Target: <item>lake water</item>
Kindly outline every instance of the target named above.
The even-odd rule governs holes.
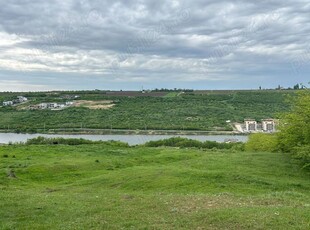
[[[0,143],[5,144],[11,143],[24,142],[31,138],[35,138],[39,136],[47,137],[51,138],[55,137],[72,138],[81,138],[96,141],[100,140],[105,141],[112,140],[125,142],[131,145],[143,144],[149,141],[152,141],[166,139],[173,137],[177,137],[180,136],[185,138],[197,140],[202,141],[210,140],[211,141],[223,142],[228,139],[237,139],[241,142],[245,142],[248,140],[248,136],[236,135],[181,135],[58,135],[36,134],[27,134],[5,133],[0,133]]]

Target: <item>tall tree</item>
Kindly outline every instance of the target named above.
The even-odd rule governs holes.
[[[310,145],[310,89],[305,89],[298,92],[296,97],[292,97],[290,100],[291,107],[291,111],[283,115],[281,119],[280,131],[278,135],[281,149],[288,152],[293,150],[296,147],[304,145]]]
[[[292,109],[291,112],[284,114],[281,120],[280,131],[277,135],[278,139],[278,144],[281,151],[286,152],[290,152],[296,157],[304,161],[304,167],[310,168],[310,89],[303,89],[298,92],[296,97],[291,100],[291,105]]]
[[[299,90],[300,88],[299,84],[295,84],[297,85],[294,85],[293,89],[294,87],[294,90]]]

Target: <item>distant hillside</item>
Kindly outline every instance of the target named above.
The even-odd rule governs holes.
[[[123,129],[164,130],[232,130],[231,125],[226,123],[227,119],[233,122],[241,122],[246,118],[261,119],[277,117],[277,113],[284,111],[288,109],[285,101],[288,95],[294,95],[294,90],[268,90],[244,91],[189,91],[185,92],[179,91],[156,92],[110,91],[93,91],[22,93],[0,93],[1,102],[21,95],[28,98],[28,102],[21,105],[13,106],[8,106],[0,108],[0,126],[1,130],[31,131],[35,132],[38,131],[61,128]],[[89,106],[81,107],[72,106],[59,111],[43,110],[30,110],[30,105],[37,105],[40,103],[63,103],[77,100],[82,101],[87,99],[87,103],[108,100],[114,105],[103,109],[90,109]]]

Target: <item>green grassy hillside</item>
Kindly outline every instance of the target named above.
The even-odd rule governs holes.
[[[229,150],[215,151],[192,149],[133,147],[119,147],[103,144],[73,146],[58,145],[40,146],[0,146],[0,229],[310,229],[310,174],[299,167],[287,154],[233,152]]]
[[[96,110],[80,107],[70,108],[60,111],[51,111],[47,110],[39,111],[35,111],[21,110],[15,107],[11,108],[6,107],[0,108],[0,129],[10,129],[22,131],[31,131],[36,132],[39,128],[40,131],[58,128],[72,128],[115,129],[122,129],[189,130],[225,130],[229,131],[233,128],[225,121],[242,122],[246,118],[252,118],[258,120],[268,118],[275,118],[279,112],[287,111],[288,107],[285,101],[287,95],[292,95],[295,91],[226,91],[197,93],[181,93],[171,92],[162,97],[142,96],[114,96],[104,93],[94,91],[92,92],[79,92],[80,97],[79,100],[92,100],[96,101],[105,100],[112,100],[115,106],[109,109],[104,109]],[[57,93],[31,93],[25,94],[31,101],[22,106],[26,107],[32,104],[37,104],[43,102],[65,102],[64,96],[70,92],[59,92]],[[0,94],[2,99],[8,99],[13,97],[13,94]],[[79,93],[75,92],[72,95]]]

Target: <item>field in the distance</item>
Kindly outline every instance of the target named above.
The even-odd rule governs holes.
[[[63,129],[82,128],[101,129],[164,130],[192,130],[215,131],[233,131],[232,125],[225,122],[228,120],[232,122],[242,122],[246,118],[258,119],[276,118],[278,113],[285,111],[289,108],[285,102],[288,95],[294,95],[294,90],[277,91],[275,90],[265,90],[257,91],[205,91],[183,92],[156,92],[152,93],[126,92],[114,92],[94,91],[72,92],[24,93],[23,95],[30,99],[28,103],[22,104],[22,110],[17,107],[4,107],[0,108],[0,129],[5,130],[28,132],[35,132],[52,129]],[[78,101],[79,107],[71,107],[60,111],[40,110],[31,111],[24,109],[30,105],[36,105],[43,102],[55,102],[62,103],[72,100]],[[7,100],[16,97],[19,93],[0,93],[0,101]],[[74,96],[78,95],[79,99],[66,99]],[[108,101],[112,103],[107,104],[101,104]]]
[[[0,229],[310,229],[310,174],[302,169],[286,154],[266,153],[258,153],[189,149],[132,147],[120,147],[99,144],[93,145],[67,146],[63,145],[51,146],[0,146]],[[7,177],[7,173],[13,170],[17,178]]]

